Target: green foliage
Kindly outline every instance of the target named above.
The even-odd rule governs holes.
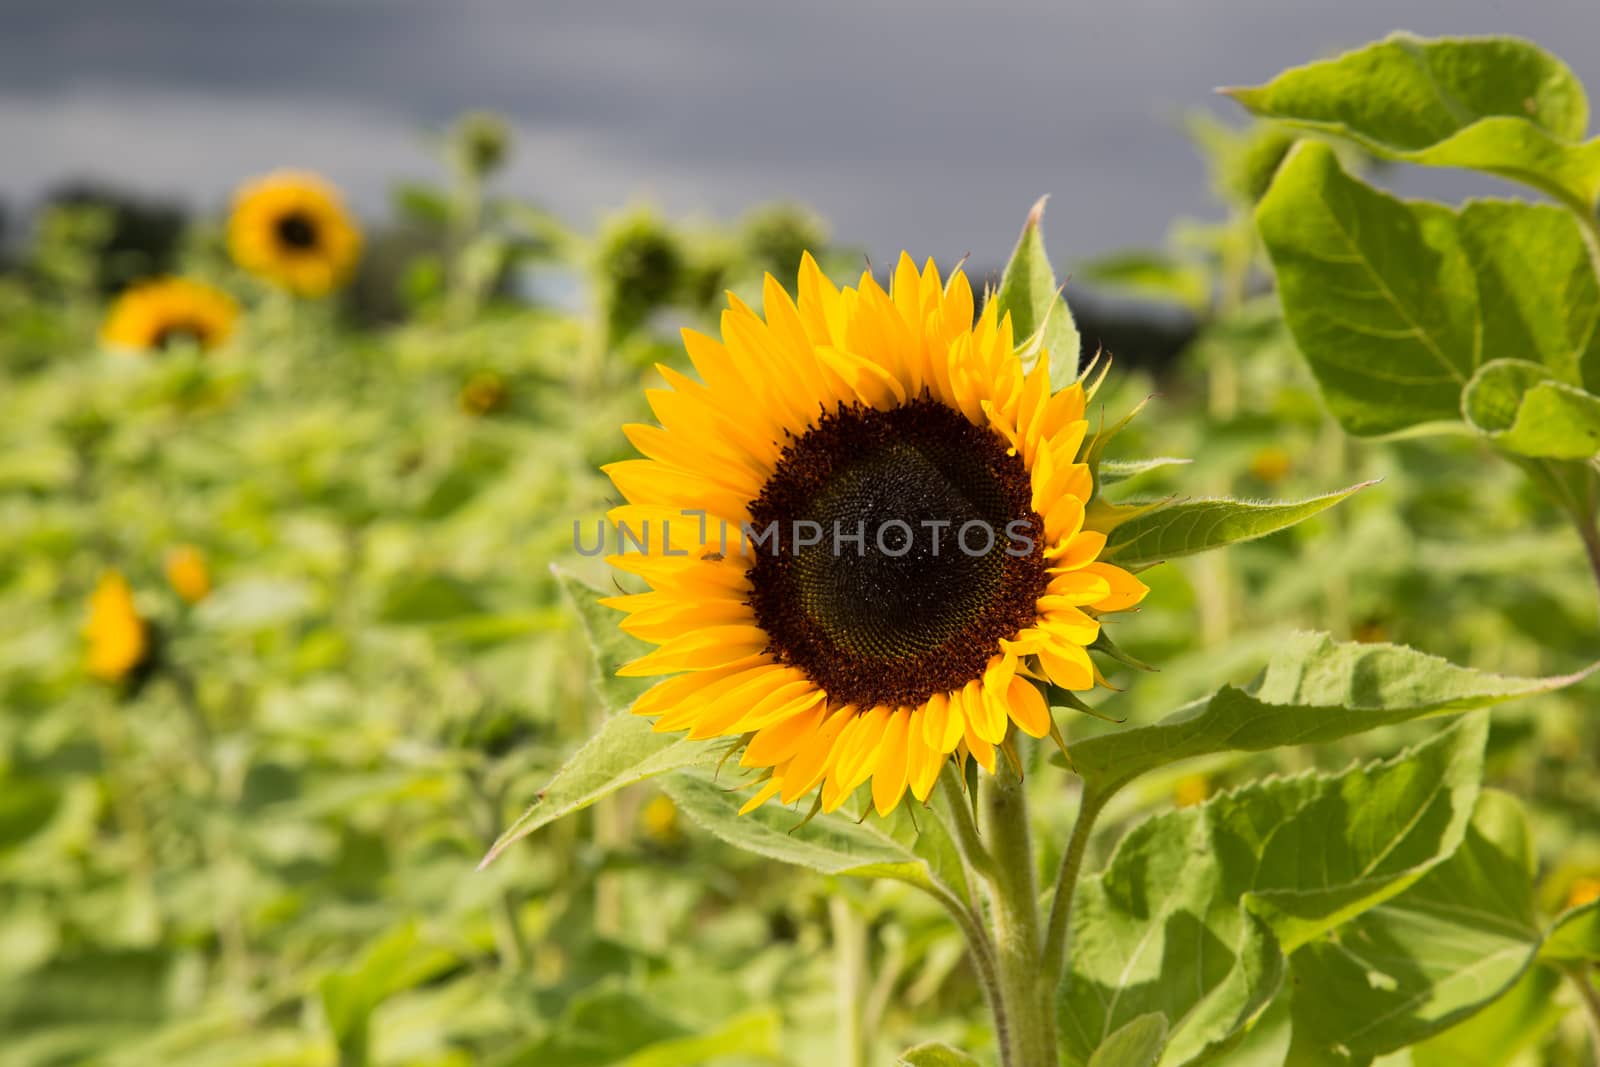
[[[1166,501],[1140,511],[1111,528],[1103,558],[1123,566],[1147,565],[1259,538],[1293,526],[1345,500],[1371,483],[1364,483],[1336,492],[1293,503],[1265,503],[1223,499]]]
[[[1081,883],[1073,916],[1071,970],[1060,1000],[1060,1033],[1067,1062],[1083,1063],[1119,1029],[1146,1012],[1177,1020],[1159,1063],[1172,1066],[1194,1062],[1241,1031],[1276,995],[1286,968],[1284,954],[1402,892],[1451,855],[1463,837],[1478,791],[1487,721],[1473,715],[1390,761],[1353,768],[1339,775],[1310,774],[1249,785],[1195,807],[1146,820],[1124,837],[1105,869]]]
[[[1117,730],[1072,744],[1067,755],[1071,765],[1100,796],[1109,795],[1145,773],[1174,762],[1227,751],[1260,751],[1281,746],[1322,743],[1421,717],[1456,713],[1512,700],[1572,684],[1579,676],[1540,679],[1509,678],[1470,670],[1404,647],[1335,642],[1325,634],[1301,633],[1284,641],[1261,673],[1245,688],[1227,687],[1150,725]]]
[[[1520,981],[1539,951],[1542,937],[1534,907],[1531,881],[1535,867],[1530,831],[1520,804],[1511,796],[1489,790],[1481,795],[1465,840],[1453,856],[1404,893],[1368,911],[1332,937],[1309,944],[1291,957],[1296,1056],[1360,1063],[1434,1035],[1502,995]]]
[[[967,1054],[942,1043],[925,1043],[904,1051],[900,1057],[901,1067],[980,1067],[980,1062]]]
[[[1167,1018],[1158,1013],[1150,1013],[1133,1019],[1103,1041],[1088,1061],[1088,1067],[1155,1067],[1166,1041],[1168,1028]]]
[[[1585,141],[1589,115],[1584,89],[1568,67],[1532,43],[1507,37],[1425,39],[1403,32],[1334,59],[1288,70],[1262,87],[1227,91],[1254,113],[1352,139],[1379,156],[1425,165],[1473,168],[1532,185],[1556,197],[1592,209],[1600,195],[1600,140]]]
[[[1061,389],[1077,379],[1082,345],[1079,333],[1046,254],[1040,229],[1045,205],[1043,198],[1035,204],[1026,221],[1022,233],[1001,277],[1000,285],[993,298],[1000,313],[1010,315],[1017,344],[1032,357],[1024,361],[1030,368],[1041,350],[1048,355],[1052,388]]]

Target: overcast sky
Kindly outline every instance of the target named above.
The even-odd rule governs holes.
[[[514,120],[520,143],[503,189],[537,199],[580,223],[630,198],[648,198],[675,214],[731,216],[764,199],[793,198],[813,204],[832,221],[836,237],[884,257],[902,247],[948,260],[969,252],[981,263],[1002,257],[1032,200],[1053,193],[1046,233],[1062,259],[1157,241],[1174,215],[1209,213],[1202,169],[1177,124],[1186,109],[1230,110],[1210,89],[1263,80],[1282,68],[1404,28],[1428,34],[1518,32],[1555,49],[1600,96],[1600,3],[1595,0],[1020,0],[958,4],[884,0],[807,0],[779,5],[758,0],[0,0],[0,196],[15,203],[63,177],[100,176],[204,206],[219,206],[237,178],[284,164],[318,169],[345,187],[365,212],[381,211],[393,180],[431,174],[421,135],[466,108],[492,107]]]

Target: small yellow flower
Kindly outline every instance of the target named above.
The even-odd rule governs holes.
[[[1582,876],[1575,880],[1569,890],[1566,901],[1566,908],[1576,908],[1600,900],[1600,876]]]
[[[1194,806],[1204,802],[1210,794],[1210,783],[1206,775],[1194,774],[1180,779],[1174,787],[1174,800],[1178,807]]]
[[[336,189],[315,175],[282,170],[245,184],[236,194],[228,229],[229,252],[241,267],[299,296],[323,296],[347,281],[356,264],[361,244],[360,230],[343,205]]]
[[[132,286],[118,297],[102,325],[101,340],[110,348],[134,352],[156,352],[186,342],[208,351],[222,345],[233,332],[239,309],[231,297],[215,287],[184,278],[161,278]]]
[[[170,585],[184,601],[194,604],[204,599],[212,589],[210,573],[204,554],[192,545],[179,545],[168,551],[164,561],[164,570]]]
[[[1263,482],[1276,483],[1287,477],[1292,468],[1291,457],[1285,449],[1277,446],[1270,446],[1260,450],[1252,459],[1249,469],[1251,475]]]
[[[90,674],[103,681],[116,682],[124,680],[148,659],[151,648],[148,626],[137,612],[129,585],[119,572],[112,570],[102,576],[89,602],[89,617],[83,632],[88,645],[87,668]]]
[[[484,370],[473,373],[463,385],[458,395],[458,405],[464,413],[479,416],[487,416],[503,409],[508,397],[508,390],[504,379],[494,371]]]
[[[648,802],[640,812],[640,823],[646,835],[656,843],[671,843],[676,841],[683,835],[680,827],[678,809],[672,800],[664,794],[658,794]]]

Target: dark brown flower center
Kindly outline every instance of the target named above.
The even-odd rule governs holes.
[[[276,221],[275,228],[278,239],[284,246],[299,251],[309,251],[318,245],[318,233],[316,224],[312,218],[304,212],[295,211],[284,214]]]
[[[925,396],[891,411],[841,405],[785,448],[774,473],[750,508],[755,533],[773,531],[769,541],[751,546],[751,603],[776,657],[801,669],[836,701],[868,707],[912,705],[979,677],[1000,642],[1034,620],[1036,602],[1046,586],[1042,519],[1031,508],[1031,483],[1024,465],[996,432]]]
[[[211,332],[209,328],[202,323],[194,320],[179,320],[163,325],[152,339],[151,348],[161,350],[190,344],[203,348],[208,345]]]

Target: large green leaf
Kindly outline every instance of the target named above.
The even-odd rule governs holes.
[[[1102,559],[1122,565],[1148,564],[1259,538],[1293,526],[1338,503],[1373,483],[1362,483],[1339,491],[1297,502],[1256,502],[1227,499],[1174,500],[1120,522],[1110,530]]]
[[[1072,1064],[1084,1063],[1111,1034],[1140,1015],[1156,1011],[1176,1021],[1159,1063],[1166,1067],[1195,1062],[1235,1036],[1275,995],[1283,976],[1283,946],[1291,949],[1403,891],[1451,854],[1461,842],[1477,796],[1487,718],[1467,717],[1394,759],[1330,775],[1313,774],[1262,782],[1141,823],[1122,840],[1104,871],[1081,883],[1073,913],[1071,973],[1060,1000],[1060,1031],[1064,1056]]]
[[[1554,374],[1540,364],[1519,360],[1496,360],[1485,364],[1472,379],[1461,398],[1464,418],[1502,449],[1529,457],[1580,460],[1600,455],[1600,397],[1556,380]]]
[[[563,766],[530,807],[498,839],[481,863],[489,864],[514,843],[555,820],[584,809],[605,796],[658,775],[717,758],[719,748],[704,741],[688,741],[684,735],[655,733],[650,722],[621,709],[605,720],[599,730]],[[650,681],[615,677],[616,667],[647,652],[649,647],[614,626],[619,614],[598,603],[602,594],[560,570],[553,571],[588,632],[593,655],[595,688],[608,709],[625,708]]]
[[[592,656],[594,688],[608,710],[616,711],[626,707],[657,679],[624,678],[616,675],[619,667],[652,651],[653,647],[623,631],[618,624],[624,617],[622,613],[599,603],[607,594],[593,588],[559,567],[552,566],[552,570],[566,598],[578,616],[589,642]]]
[[[1460,392],[1483,359],[1475,290],[1474,267],[1462,243],[1454,212],[1438,204],[1399,201],[1346,174],[1328,146],[1307,141],[1294,148],[1256,211],[1257,225],[1275,267],[1286,322],[1318,380],[1330,410],[1349,431],[1359,434],[1387,433],[1426,423],[1459,420]]]
[[[1059,390],[1077,379],[1081,345],[1081,339],[1070,310],[1063,297],[1046,253],[1040,229],[1046,199],[1041,198],[1030,212],[1017,245],[1004,271],[994,299],[1000,314],[1010,313],[1016,342],[1026,348],[1038,345],[1048,354],[1051,384]]]
[[[651,722],[622,711],[607,719],[596,734],[574,754],[539,795],[533,804],[501,835],[481,863],[486,866],[516,842],[557,819],[570,815],[621,789],[666,773],[716,759],[721,749],[704,741],[689,741],[685,735],[654,733]]]
[[[1461,712],[1560,688],[1585,675],[1533,679],[1501,676],[1464,668],[1408,648],[1381,644],[1336,643],[1327,634],[1297,633],[1286,639],[1261,673],[1243,689],[1228,686],[1152,725],[1117,730],[1074,743],[1069,750],[1073,766],[1098,795],[1105,797],[1141,774],[1176,761],[1225,751],[1260,751],[1283,746],[1325,742],[1423,716]]]
[[[1543,365],[1554,379],[1600,393],[1600,287],[1589,248],[1574,214],[1558,207],[1507,200],[1477,200],[1466,203],[1457,217],[1458,230],[1475,270],[1482,332],[1481,350],[1485,360],[1522,359]]]
[[[1528,1049],[1533,1047],[1561,1021],[1567,1011],[1558,994],[1562,979],[1557,972],[1547,967],[1538,966],[1528,969],[1517,983],[1486,1007],[1439,1034],[1411,1047],[1409,1051],[1412,1067],[1507,1067]]]
[[[1580,142],[1587,132],[1588,105],[1581,85],[1567,66],[1532,43],[1508,37],[1424,39],[1403,33],[1335,58],[1288,70],[1263,86],[1227,92],[1256,114],[1354,140],[1378,155],[1419,164],[1476,169],[1528,184],[1574,205],[1591,209],[1600,195],[1600,141]]]
[[[900,1054],[899,1063],[904,1067],[981,1067],[980,1061],[966,1053],[940,1042],[931,1042],[918,1045]]]
[[[1480,796],[1466,837],[1455,854],[1407,891],[1370,910],[1326,937],[1306,945],[1292,956],[1294,1040],[1291,1062],[1367,1063],[1372,1057],[1421,1041],[1473,1013],[1516,985],[1533,961],[1541,941],[1531,890],[1535,861],[1529,828],[1520,804],[1508,794],[1487,791]]]
[[[870,818],[859,822],[840,814],[816,814],[812,818],[771,803],[743,816],[737,814],[747,795],[704,774],[685,774],[668,779],[664,787],[679,807],[696,825],[731,845],[759,855],[827,874],[892,878],[928,888],[936,882],[931,867],[906,844],[891,833],[884,820]]]

